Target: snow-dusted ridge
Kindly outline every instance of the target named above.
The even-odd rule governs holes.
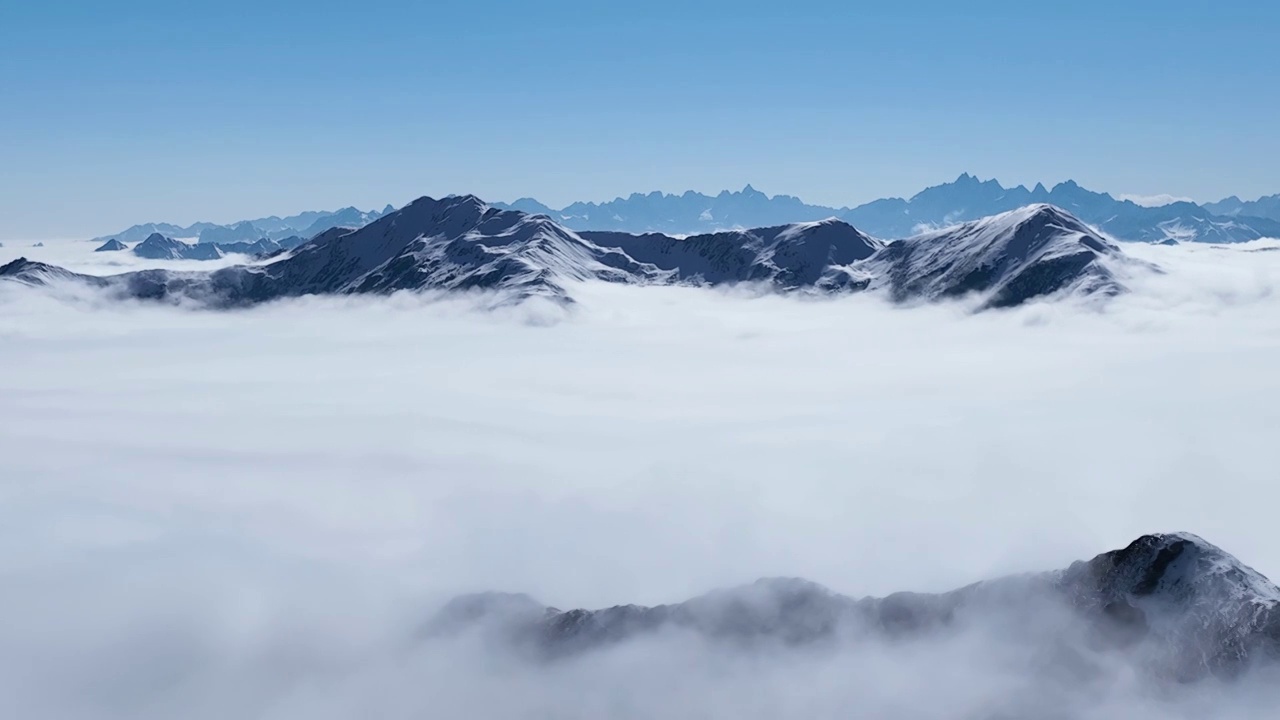
[[[439,199],[423,197],[362,227],[329,229],[263,263],[225,268],[205,273],[152,270],[89,280],[75,274],[19,263],[0,268],[0,277],[30,284],[47,284],[53,276],[69,281],[80,279],[126,297],[191,299],[214,306],[235,306],[311,294],[387,293],[401,290],[492,291],[505,302],[541,296],[568,302],[572,284],[590,280],[622,283],[716,285],[756,282],[783,291],[831,293],[885,288],[895,301],[932,300],[977,295],[983,307],[1006,307],[1055,294],[1112,295],[1125,290],[1115,272],[1124,254],[1062,209],[1040,204],[886,245],[838,219],[676,238],[660,234],[576,233],[544,215],[493,208],[471,194]],[[189,245],[155,233],[136,249],[158,258],[189,258],[193,252],[218,254],[227,250],[217,244]]]
[[[971,294],[983,295],[988,307],[1016,306],[1032,298],[1062,292],[1091,295],[1116,295],[1126,290],[1117,275],[1118,266],[1126,263],[1123,252],[1069,213],[1049,204],[1037,204],[982,219],[896,241],[861,266],[862,270],[874,278],[871,286],[887,288],[895,300],[934,299]]]
[[[899,593],[882,598],[853,598],[801,579],[775,578],[714,592],[681,603],[652,607],[629,605],[597,610],[561,610],[541,605],[528,596],[497,593],[463,595],[448,604],[424,626],[424,640],[477,630],[527,651],[532,659],[542,660],[587,652],[657,631],[685,631],[716,642],[784,645],[855,642],[868,637],[895,638],[941,632],[978,623],[992,623],[1026,635],[1030,642],[1059,643],[1065,639],[1044,633],[1058,610],[1079,621],[1065,626],[1069,634],[1085,630],[1094,646],[1108,652],[1126,652],[1140,659],[1145,669],[1161,677],[1187,682],[1210,675],[1230,678],[1256,663],[1280,661],[1280,588],[1218,547],[1187,533],[1145,535],[1127,546],[1062,570],[990,580],[942,594]]]

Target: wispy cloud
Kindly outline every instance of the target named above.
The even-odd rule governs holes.
[[[1154,530],[1193,529],[1267,573],[1280,576],[1280,546],[1273,533],[1275,408],[1256,400],[1279,393],[1280,254],[1247,247],[1131,247],[1168,270],[1101,310],[1053,303],[973,317],[952,306],[897,309],[869,296],[817,301],[678,288],[584,286],[572,310],[530,307],[480,314],[462,299],[309,299],[226,313],[64,299],[0,283],[0,550],[0,613],[19,620],[0,626],[0,692],[14,717],[415,717],[426,713],[509,718],[540,708],[561,717],[689,717],[830,716],[856,706],[882,717],[944,717],[1021,693],[1016,666],[961,637],[948,644],[862,649],[840,657],[729,658],[676,644],[634,645],[583,663],[533,671],[464,648],[427,650],[408,643],[412,629],[452,593],[486,589],[524,591],[559,607],[668,602],[767,575],[804,576],[851,595],[950,588],[996,574],[1061,566]],[[1103,695],[1134,717],[1165,716],[1116,676]],[[1246,704],[1215,706],[1215,717],[1248,716]]]
[[[1127,200],[1144,207],[1159,207],[1179,202],[1195,202],[1191,198],[1166,194],[1147,195],[1131,194],[1123,194],[1118,196],[1120,200]]]

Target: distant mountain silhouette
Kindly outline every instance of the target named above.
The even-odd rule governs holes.
[[[1204,205],[1205,209],[1217,215],[1230,217],[1263,218],[1280,221],[1280,194],[1260,198],[1254,201],[1243,201],[1235,195],[1215,203],[1208,203]]]
[[[1127,200],[1118,200],[1109,194],[1090,191],[1069,180],[1048,189],[1041,183],[1029,190],[1024,186],[1006,188],[994,179],[983,181],[965,172],[953,182],[928,188],[908,199],[893,198],[874,201],[848,211],[842,217],[871,234],[882,237],[906,237],[926,231],[1011,210],[1034,203],[1048,203],[1066,210],[1085,222],[1120,240],[1152,242],[1170,238],[1185,241],[1208,242],[1239,242],[1280,235],[1280,223],[1261,219],[1237,219],[1218,216],[1194,203],[1179,202],[1157,207],[1144,207]]]
[[[545,214],[569,228],[577,230],[616,231],[634,233],[657,232],[672,234],[704,233],[725,230],[777,226],[794,223],[822,220],[840,214],[841,209],[806,204],[797,198],[786,195],[769,196],[748,185],[738,192],[723,191],[714,197],[691,191],[678,195],[660,193],[636,194],[604,203],[576,202],[557,211],[531,198],[523,198],[509,204],[495,203],[495,207]]]
[[[308,238],[335,227],[359,228],[395,210],[390,204],[382,210],[362,211],[351,206],[334,211],[310,211],[283,218],[275,216],[241,221],[225,225],[201,222],[186,227],[165,223],[149,223],[137,225],[115,234],[93,239],[100,242],[115,240],[125,243],[140,243],[153,234],[159,234],[168,238],[185,239],[197,238],[199,243],[225,244],[246,242],[251,243],[262,239],[281,240],[295,236]]]
[[[95,249],[95,252],[107,252],[122,251],[127,249],[126,245],[117,240],[111,239]]]
[[[954,181],[925,189],[910,198],[882,198],[848,210],[809,205],[790,195],[767,196],[749,185],[741,191],[710,196],[690,191],[680,195],[658,193],[636,194],[601,204],[577,202],[557,210],[528,197],[498,207],[545,214],[570,228],[581,231],[615,231],[631,233],[701,234],[725,230],[774,226],[839,217],[868,234],[883,239],[902,238],[1034,204],[1052,204],[1121,241],[1158,242],[1167,239],[1197,242],[1240,242],[1266,237],[1280,237],[1280,208],[1272,207],[1268,198],[1247,204],[1233,198],[1209,208],[1182,201],[1152,208],[1083,188],[1071,179],[1049,188],[1042,184],[1006,188],[994,179],[983,181],[965,172]]]

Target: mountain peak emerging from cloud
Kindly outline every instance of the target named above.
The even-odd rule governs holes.
[[[1127,546],[1061,570],[989,580],[941,594],[898,593],[881,598],[853,598],[801,579],[775,578],[713,592],[681,603],[651,607],[629,605],[597,610],[562,610],[542,605],[527,595],[485,593],[463,596],[450,602],[424,626],[423,641],[476,630],[524,651],[530,659],[543,661],[592,652],[630,640],[659,633],[682,632],[729,645],[805,645],[926,636],[986,618],[1013,629],[1025,623],[1025,642],[1062,650],[1064,639],[1038,626],[1052,606],[1060,608],[1077,620],[1062,632],[1089,632],[1096,650],[1138,653],[1153,676],[1185,682],[1212,676],[1232,677],[1258,663],[1280,661],[1280,588],[1225,551],[1190,533],[1144,535]]]
[[[887,245],[836,218],[679,238],[655,233],[574,232],[549,217],[490,206],[474,195],[454,195],[442,198],[423,197],[361,228],[332,228],[268,262],[199,273],[152,270],[104,278],[85,278],[85,282],[129,297],[193,299],[216,306],[235,306],[309,294],[387,293],[402,290],[489,290],[506,302],[541,296],[569,302],[571,284],[587,280],[641,284],[721,285],[752,282],[782,291],[832,293],[887,288],[895,301],[930,300],[976,295],[985,307],[1006,307],[1053,294],[1111,295],[1124,290],[1115,273],[1127,261],[1119,249],[1103,241],[1072,215],[1052,206],[1039,205]],[[222,253],[221,244],[187,244],[156,233],[134,249],[147,257],[177,260],[198,252]],[[0,277],[43,285],[51,271],[14,267]],[[75,276],[60,270],[56,277],[67,279]]]

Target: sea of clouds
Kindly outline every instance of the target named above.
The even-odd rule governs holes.
[[[462,642],[421,645],[413,633],[447,597],[476,590],[521,591],[560,608],[672,602],[764,576],[801,576],[852,596],[949,589],[994,575],[1062,567],[1155,531],[1192,530],[1272,577],[1280,577],[1280,534],[1275,529],[1276,430],[1280,424],[1280,245],[1125,247],[1166,272],[1133,280],[1133,293],[1102,306],[1064,302],[972,315],[962,303],[898,309],[873,296],[815,300],[730,291],[591,285],[575,289],[573,308],[535,304],[483,313],[475,297],[310,298],[228,313],[102,300],[89,294],[0,285],[0,715],[31,718],[678,717],[1253,717],[1280,698],[1259,683],[1152,694],[1120,669],[1092,698],[1065,700],[1020,675],[1021,657],[982,631],[923,644],[862,646],[832,655],[790,653],[738,656],[679,637],[631,643],[588,658],[536,668]],[[134,259],[95,257],[86,243],[5,244],[0,262],[22,255],[88,272],[119,272]]]

